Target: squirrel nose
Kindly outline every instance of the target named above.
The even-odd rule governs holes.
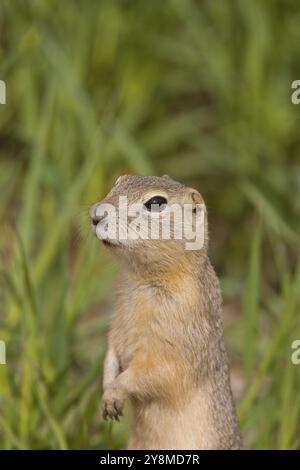
[[[97,225],[101,220],[105,218],[105,215],[98,215],[97,212],[97,208],[99,207],[99,203],[98,203],[94,205],[93,205],[90,210],[90,216],[92,221],[92,225],[94,226],[98,226]]]

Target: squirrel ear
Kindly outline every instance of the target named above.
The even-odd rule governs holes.
[[[193,210],[192,210],[194,214],[197,214],[200,206],[202,211],[203,209],[205,214],[206,212],[206,208],[203,197],[201,195],[197,190],[191,188],[189,189],[190,193],[190,197],[192,200],[192,204]]]
[[[196,190],[192,188],[189,188],[190,195],[193,202],[193,203],[198,204],[203,204],[204,202],[203,198],[200,193]]]

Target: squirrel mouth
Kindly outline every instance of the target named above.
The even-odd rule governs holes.
[[[105,238],[103,238],[97,234],[97,230],[98,222],[97,222],[93,220],[92,223],[92,228],[98,239],[105,245],[109,247],[120,247],[121,245],[121,243],[116,240],[112,240]]]
[[[114,245],[107,239],[102,239],[104,240],[100,240],[102,241],[104,245],[110,246]]]

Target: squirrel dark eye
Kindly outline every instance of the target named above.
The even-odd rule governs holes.
[[[167,204],[167,200],[165,197],[161,196],[155,196],[151,198],[146,202],[144,204],[145,208],[149,211],[155,212],[159,212],[165,209],[165,208]]]

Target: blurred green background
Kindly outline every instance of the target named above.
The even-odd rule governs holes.
[[[7,344],[7,365],[0,365],[0,449],[76,448],[103,449],[124,447],[127,430],[126,420],[112,426],[103,422],[100,415],[101,371],[117,266],[109,254],[89,232],[88,206],[103,196],[121,173],[166,174],[200,190],[207,203],[210,221],[212,261],[221,279],[224,298],[225,333],[231,362],[233,388],[238,404],[239,416],[246,447],[278,449],[300,448],[300,368],[291,363],[291,341],[300,338],[300,278],[299,235],[300,192],[300,107],[291,103],[291,82],[300,78],[300,6],[298,1],[286,0],[208,0],[158,0],[42,1],[0,0],[0,79],[7,83],[7,105],[0,105],[0,300],[0,338]]]

